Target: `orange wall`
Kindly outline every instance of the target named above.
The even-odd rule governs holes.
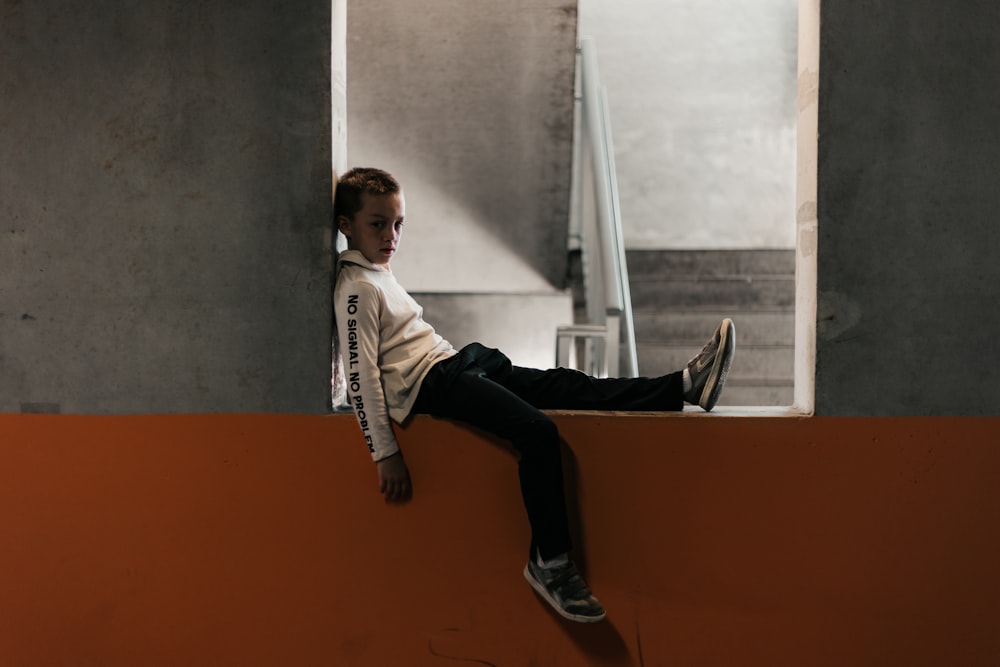
[[[739,418],[690,414],[665,416],[556,414],[565,438],[581,564],[609,611],[609,621],[593,627],[569,624],[548,611],[520,577],[528,539],[513,458],[505,448],[450,423],[419,417],[400,435],[415,482],[415,499],[406,506],[386,506],[376,492],[374,472],[351,416],[208,415],[127,417],[0,415],[0,666],[258,665],[498,665],[996,665],[1000,659],[1000,418]]]

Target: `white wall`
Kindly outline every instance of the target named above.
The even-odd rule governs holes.
[[[626,245],[631,249],[746,248],[794,248],[797,0],[579,0],[579,35],[596,39],[602,80],[608,91]]]
[[[508,0],[488,3],[463,0],[428,0],[406,3],[389,0],[349,0],[347,4],[347,64],[348,160],[351,166],[378,166],[396,174],[406,193],[407,221],[400,254],[393,260],[393,268],[402,283],[411,291],[548,292],[563,285],[565,274],[572,141],[576,16],[575,0]]]

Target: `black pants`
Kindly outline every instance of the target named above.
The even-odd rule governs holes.
[[[519,475],[522,494],[532,533],[531,554],[539,553],[545,559],[568,551],[571,546],[566,507],[559,434],[555,425],[540,409],[651,411],[679,411],[683,408],[682,373],[678,372],[658,378],[593,378],[579,371],[568,369],[540,370],[513,366],[508,358],[499,351],[474,343],[462,349],[459,354],[435,365],[425,377],[413,411],[465,422],[508,440],[519,453]]]

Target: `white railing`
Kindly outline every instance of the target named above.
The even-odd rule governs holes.
[[[573,193],[570,241],[571,249],[580,248],[582,256],[587,323],[558,328],[556,365],[577,367],[596,375],[634,377],[638,374],[631,300],[621,223],[621,217],[606,92],[599,79],[594,41],[585,37],[580,40],[578,51],[578,74],[573,166]],[[583,340],[583,358],[574,363],[570,359],[576,351],[576,339]]]

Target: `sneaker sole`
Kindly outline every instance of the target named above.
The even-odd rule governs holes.
[[[556,600],[550,596],[544,586],[531,575],[528,564],[524,569],[524,576],[526,580],[539,596],[544,600],[558,613],[566,619],[582,623],[596,623],[602,621],[606,616],[606,612],[598,616],[584,616],[570,613],[561,608]]]
[[[715,406],[721,394],[733,359],[735,348],[735,328],[731,319],[725,318],[720,326],[721,338],[714,364],[699,401],[699,405],[706,411],[711,411]]]

